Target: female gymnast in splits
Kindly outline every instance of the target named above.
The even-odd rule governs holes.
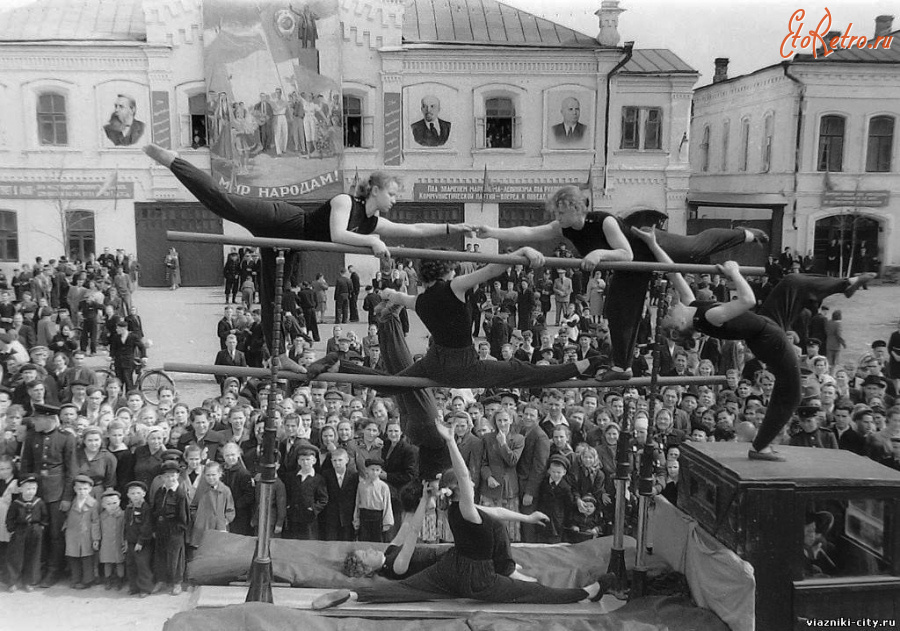
[[[584,588],[567,589],[546,587],[538,583],[518,580],[498,572],[495,563],[495,549],[509,545],[504,526],[490,513],[474,503],[474,486],[465,462],[454,439],[453,429],[437,419],[434,424],[449,449],[452,468],[443,475],[440,486],[451,490],[448,520],[455,542],[453,547],[438,559],[436,563],[403,580],[358,589],[354,592],[342,589],[321,596],[311,603],[313,609],[324,609],[352,601],[375,603],[396,603],[458,598],[469,598],[486,602],[507,603],[560,604],[599,600],[614,583],[615,575],[607,574]],[[520,517],[538,522],[543,515],[537,513]]]
[[[766,412],[748,455],[750,459],[776,461],[785,460],[769,446],[790,419],[802,399],[799,362],[793,346],[785,333],[801,310],[810,300],[820,302],[830,295],[841,292],[849,297],[873,278],[874,274],[865,274],[849,279],[815,275],[790,274],[777,284],[759,308],[752,290],[735,262],[729,261],[719,267],[736,287],[737,299],[727,303],[697,301],[681,273],[670,273],[669,277],[680,299],[680,304],[672,305],[662,324],[679,332],[687,340],[695,329],[712,337],[725,340],[743,340],[775,377],[775,383]],[[671,263],[672,259],[658,243],[656,233],[632,229],[633,236],[643,241],[660,262]]]
[[[358,196],[339,194],[315,210],[308,211],[287,202],[243,197],[228,193],[216,184],[210,176],[179,157],[177,153],[149,143],[144,149],[146,154],[173,173],[180,182],[207,208],[218,216],[241,225],[257,237],[284,238],[337,243],[370,248],[377,257],[387,257],[391,255],[381,237],[427,237],[471,231],[471,227],[465,224],[396,224],[380,215],[389,212],[396,200],[400,185],[397,178],[382,172],[374,172],[359,189]],[[264,247],[261,252],[262,264],[259,287],[264,334],[271,344],[276,252]],[[294,261],[286,257],[284,273],[285,283],[293,276]]]
[[[575,186],[567,186],[558,190],[548,201],[547,207],[556,218],[548,224],[532,227],[524,226],[508,228],[477,227],[478,236],[516,243],[557,242],[563,237],[569,240],[583,259],[583,268],[590,272],[602,261],[654,261],[653,255],[639,239],[632,238],[627,228],[619,218],[602,211],[588,212],[583,191]],[[630,365],[652,273],[616,270],[607,288],[606,315],[609,321],[612,346],[612,369],[600,380],[627,379],[631,377]],[[657,238],[662,248],[678,263],[702,262],[711,254],[751,241],[766,242],[769,237],[758,229],[708,229],[697,235],[685,236],[657,230]]]
[[[373,548],[362,548],[348,552],[343,569],[344,574],[354,578],[378,575],[394,580],[405,579],[435,564],[446,551],[436,546],[417,546],[418,537],[423,525],[426,511],[434,508],[440,475],[435,481],[424,480],[421,486],[422,492],[414,512],[410,512],[417,488],[412,482],[401,490],[401,501],[404,505],[404,519],[399,531],[384,551]],[[535,580],[521,574],[512,557],[508,538],[498,537],[492,556],[495,570],[499,574],[522,580]],[[478,507],[498,520],[513,520],[544,523],[547,519],[543,513],[521,514],[499,508]]]
[[[593,377],[599,369],[601,358],[597,357],[568,364],[539,366],[517,360],[499,361],[483,361],[479,359],[473,345],[470,305],[466,299],[466,292],[503,273],[508,266],[501,264],[491,264],[471,273],[456,277],[456,263],[449,261],[425,259],[420,262],[419,276],[425,291],[415,296],[391,289],[382,290],[381,297],[391,303],[415,310],[433,339],[424,357],[395,376],[431,378],[446,387],[514,388],[519,387],[535,387],[580,376]],[[527,258],[532,267],[541,267],[545,260],[541,253],[529,247],[522,247],[513,254]],[[339,372],[384,376],[382,372],[341,362]],[[322,364],[336,368],[336,355],[332,354],[312,364],[313,369],[320,373]],[[387,396],[410,391],[409,387],[379,387],[378,391]]]

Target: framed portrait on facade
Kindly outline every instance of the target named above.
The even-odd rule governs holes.
[[[427,83],[406,87],[404,91],[405,135],[407,149],[448,149],[454,147],[456,131],[454,127],[453,113],[459,111],[458,102],[458,90],[439,83]]]
[[[572,85],[558,87],[545,92],[545,146],[550,149],[567,150],[586,150],[592,147],[596,130],[594,128],[595,96],[593,91],[580,86]]]
[[[102,148],[139,148],[151,141],[151,115],[149,87],[139,83],[127,81],[111,81],[99,84],[96,88],[96,103],[98,124]]]

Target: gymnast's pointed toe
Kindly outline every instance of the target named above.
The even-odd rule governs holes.
[[[602,369],[596,374],[596,379],[601,382],[622,381],[626,381],[632,379],[632,371],[629,369],[624,369],[616,367],[608,369]]]
[[[878,276],[872,273],[864,273],[851,279],[848,287],[844,290],[844,294],[847,298],[851,298],[860,288],[864,288],[873,280]]]
[[[316,610],[322,610],[335,607],[345,603],[351,598],[351,591],[344,589],[342,589],[321,595],[314,600],[311,605],[311,609]]]
[[[336,353],[329,353],[319,360],[309,365],[306,373],[308,380],[313,381],[317,379],[322,373],[329,372],[336,372],[340,365],[340,356]]]
[[[774,450],[766,451],[758,451],[754,449],[750,449],[748,452],[748,458],[751,460],[774,462],[785,462],[786,458]]]

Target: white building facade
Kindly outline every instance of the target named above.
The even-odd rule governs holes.
[[[829,250],[843,242],[844,273],[852,260],[851,271],[886,271],[900,264],[900,238],[895,227],[900,210],[900,169],[896,126],[900,111],[900,76],[895,69],[900,56],[899,44],[892,49],[839,50],[827,57],[806,55],[738,77],[727,79],[727,60],[717,60],[717,79],[695,91],[691,136],[691,168],[689,212],[694,220],[769,221],[775,255],[787,247],[797,254],[814,256],[818,271],[824,271]],[[891,35],[889,15],[878,18],[876,35]]]
[[[624,47],[617,31],[618,2],[605,0],[597,13],[603,26],[595,39],[499,3],[457,0],[341,0],[342,76],[345,140],[342,172],[348,188],[355,177],[379,168],[400,175],[405,185],[393,213],[399,221],[464,221],[506,226],[544,222],[543,200],[567,182],[590,187],[592,207],[622,214],[650,208],[668,215],[670,229],[684,231],[690,170],[687,141],[692,89],[699,75],[669,51]],[[209,169],[209,152],[196,137],[206,111],[200,0],[123,0],[114,4],[69,0],[39,0],[34,5],[5,13],[0,33],[0,103],[7,114],[0,122],[0,266],[10,269],[39,255],[49,259],[63,253],[80,257],[111,247],[137,253],[147,278],[163,277],[160,236],[167,227],[246,235],[242,228],[219,221],[201,208],[169,172],[154,165],[139,149],[149,141],[174,149],[200,168]],[[135,118],[146,126],[140,138],[127,145],[114,145],[102,128],[120,94],[135,100]],[[209,251],[180,245],[186,284],[214,284],[222,268]],[[422,102],[433,99],[440,101],[440,118],[450,122],[448,137],[439,145],[419,143],[414,126],[422,117]],[[564,107],[575,99],[579,111],[574,139],[557,135]],[[355,263],[364,279],[376,270],[372,257],[350,257],[327,265],[323,272],[347,262]],[[491,251],[497,244],[483,243],[481,251]],[[466,15],[464,20],[441,19],[450,15]]]

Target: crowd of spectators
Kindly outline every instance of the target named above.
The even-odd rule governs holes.
[[[82,362],[91,345],[71,343],[40,345],[13,324],[48,317],[61,328],[87,322],[83,299],[70,306],[71,295],[99,293],[125,331],[134,325],[106,265],[75,267],[64,261],[36,267],[33,277],[56,276],[68,288],[36,297],[24,286],[15,301],[7,288],[0,312],[12,325],[1,337],[6,370],[0,397],[0,578],[11,589],[50,585],[64,577],[63,556],[74,588],[87,588],[101,579],[109,589],[127,585],[131,594],[180,593],[186,564],[211,529],[252,536],[256,531],[263,428],[271,399],[278,440],[278,472],[268,526],[275,536],[302,539],[388,541],[400,527],[404,487],[420,484],[418,450],[404,435],[409,423],[422,420],[402,418],[393,400],[365,387],[296,380],[271,385],[253,379],[219,378],[219,390],[202,401],[183,401],[171,387],[161,388],[156,406],[115,379],[99,390]],[[658,349],[660,375],[725,375],[725,385],[664,387],[654,402],[645,388],[581,388],[492,391],[433,389],[439,411],[453,428],[475,484],[478,502],[525,513],[538,510],[550,516],[549,526],[509,524],[512,541],[553,543],[578,541],[611,533],[615,502],[614,477],[619,440],[629,440],[636,451],[651,441],[658,446],[654,492],[677,502],[680,446],[685,441],[751,441],[765,412],[774,379],[741,343],[697,337],[685,348],[663,337]],[[855,366],[830,362],[822,347],[830,323],[819,305],[810,305],[808,318],[798,324],[795,338],[804,369],[802,407],[777,442],[810,447],[847,449],[900,470],[900,407],[893,406],[897,383],[889,365],[900,353],[878,340]],[[506,275],[472,294],[473,330],[486,335],[476,345],[485,360],[518,359],[535,363],[569,362],[609,353],[609,330],[602,316],[604,281],[602,274],[534,272],[512,267]],[[382,367],[376,323],[369,324],[366,336],[354,336],[335,323],[331,338],[320,341],[307,324],[311,286],[286,293],[286,351],[295,362],[306,367],[326,352],[337,351],[346,360]],[[258,311],[229,303],[216,331],[222,346],[216,364],[262,366],[267,354]],[[451,536],[440,504],[427,518],[420,537],[427,542],[448,541]],[[648,373],[652,360],[650,307],[633,364],[637,375]],[[689,279],[699,296],[729,298],[723,279],[700,276]],[[390,271],[410,292],[417,290],[405,266]],[[335,306],[340,320],[356,311],[342,300]],[[375,278],[363,302],[385,281]],[[667,299],[659,290],[647,304]],[[762,294],[769,280],[755,287]]]

